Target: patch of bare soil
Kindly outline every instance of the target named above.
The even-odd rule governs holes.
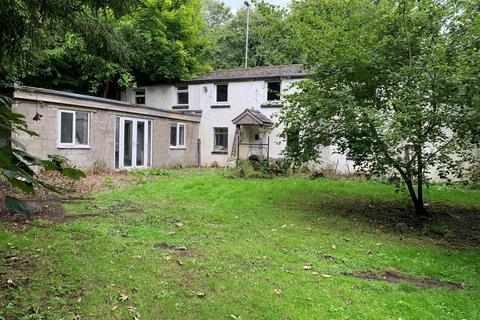
[[[444,240],[446,246],[457,248],[480,248],[480,209],[476,208],[442,205],[437,205],[431,208],[431,215],[420,218],[416,217],[413,211],[399,204],[386,202],[345,199],[340,198],[333,201],[329,201],[328,206],[333,213],[353,220],[365,221],[386,232],[392,232],[401,234],[412,233],[419,234],[426,237],[438,240]]]
[[[0,190],[0,220],[11,222],[9,225],[13,231],[22,231],[26,229],[28,225],[34,225],[40,227],[44,227],[67,222],[80,217],[90,216],[88,215],[70,216],[64,215],[63,204],[72,201],[88,201],[94,193],[113,190],[133,186],[147,179],[157,179],[162,178],[154,176],[150,178],[140,177],[124,172],[109,172],[109,173],[87,174],[86,178],[75,181],[55,173],[41,173],[42,180],[54,186],[61,194],[54,193],[44,188],[39,189],[35,195],[26,195],[6,185],[2,184]],[[26,201],[34,205],[36,209],[31,219],[27,220],[23,215],[13,215],[6,210],[3,202],[5,195],[10,195]]]
[[[456,290],[465,289],[468,287],[462,283],[446,282],[435,279],[416,278],[399,273],[399,272],[391,270],[380,274],[368,271],[366,272],[347,273],[344,275],[353,276],[359,278],[368,280],[372,280],[383,281],[391,283],[405,283],[417,286],[423,288],[446,288],[452,290]]]

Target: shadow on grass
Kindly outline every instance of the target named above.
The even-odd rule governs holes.
[[[291,210],[305,212],[320,212],[324,214],[341,217],[370,225],[387,233],[416,235],[442,241],[444,246],[456,248],[480,248],[480,208],[464,207],[439,204],[432,208],[432,213],[429,217],[420,218],[416,216],[413,210],[398,202],[373,199],[364,199],[341,197],[332,198],[306,199],[304,194],[299,194],[295,196],[298,200],[288,203],[278,204]]]

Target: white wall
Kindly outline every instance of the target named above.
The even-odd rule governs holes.
[[[212,105],[220,105],[216,101],[215,83],[189,84],[189,110],[202,110],[202,116],[200,124],[199,135],[201,142],[201,164],[209,167],[214,161],[222,166],[226,164],[230,156],[236,128],[232,121],[246,109],[251,108],[258,110],[274,122],[278,122],[279,107],[261,107],[267,100],[267,81],[259,80],[250,81],[234,81],[228,83],[228,102],[229,108],[211,108]],[[146,105],[153,107],[170,109],[177,104],[176,87],[172,83],[138,87],[145,90],[146,96]],[[338,172],[352,172],[353,168],[352,163],[346,160],[345,156],[336,153],[334,147],[324,147],[322,151],[322,166],[334,167]],[[214,127],[228,127],[228,154],[213,154]],[[279,136],[283,127],[273,128],[270,134],[270,157],[277,158],[282,156],[282,152],[285,147],[285,141]],[[283,95],[296,91],[295,85],[300,79],[283,79],[281,88]],[[125,93],[125,99],[130,102],[135,103],[134,89],[128,89]]]

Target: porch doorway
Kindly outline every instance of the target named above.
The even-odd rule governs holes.
[[[123,117],[116,117],[115,152],[115,167],[119,169],[137,168],[150,167],[151,133],[151,120],[133,118]]]

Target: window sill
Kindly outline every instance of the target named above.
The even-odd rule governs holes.
[[[170,146],[169,149],[172,150],[186,150],[186,147],[178,147]]]
[[[89,146],[72,146],[60,145],[56,147],[58,148],[56,149],[91,149],[91,147]]]
[[[283,103],[279,102],[268,102],[263,104],[262,103],[261,108],[279,108],[283,107]]]
[[[189,105],[175,105],[171,107],[173,108],[172,109],[176,110],[179,109],[189,109]]]
[[[209,107],[213,109],[222,108],[230,108],[231,106],[227,104],[223,104],[223,105],[218,104],[216,105],[212,105]]]
[[[228,151],[213,150],[211,153],[212,154],[228,154]]]

